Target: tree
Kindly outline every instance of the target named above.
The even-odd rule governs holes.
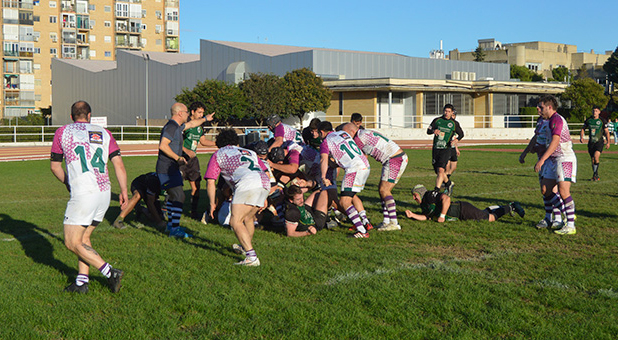
[[[472,54],[473,54],[475,63],[476,62],[482,62],[485,60],[485,56],[486,56],[485,52],[481,47],[480,45],[479,45]]]
[[[527,67],[515,65],[511,65],[510,68],[510,77],[514,79],[519,79],[522,81],[539,81],[543,79],[542,76],[541,76],[527,68]]]
[[[582,65],[577,71],[575,77],[575,79],[581,79],[590,78],[589,73],[585,65]]]
[[[191,90],[187,88],[183,88],[181,93],[176,96],[175,100],[188,106],[195,101],[200,101],[204,103],[206,107],[205,113],[208,114],[212,112],[216,112],[215,121],[227,121],[230,119],[246,117],[249,104],[245,95],[236,84],[228,84],[222,81],[216,80],[205,80],[197,83],[195,87]]]
[[[304,115],[309,112],[318,111],[325,111],[330,105],[330,101],[332,97],[332,92],[323,86],[323,80],[308,68],[303,68],[287,73],[284,77],[284,81],[287,94],[286,112],[291,115],[298,117],[301,122]]]
[[[609,80],[615,84],[618,84],[618,46],[603,66],[603,70],[607,73],[608,77]]]
[[[598,84],[591,78],[577,79],[569,86],[566,88],[565,92],[561,95],[561,99],[571,101],[570,117],[570,121],[577,122],[583,122],[586,117],[591,114],[593,105],[603,108],[607,105],[609,98],[604,93],[604,87]]]
[[[270,74],[252,73],[246,81],[243,81],[239,86],[247,98],[249,105],[248,116],[254,118],[259,125],[262,125],[263,120],[271,114],[275,113],[286,118],[286,91],[283,78]]]
[[[552,76],[556,81],[563,82],[570,82],[572,81],[572,77],[569,73],[569,71],[566,67],[562,66],[555,68],[552,71]]]

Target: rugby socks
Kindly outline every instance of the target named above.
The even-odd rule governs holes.
[[[397,222],[396,203],[392,195],[388,195],[390,196],[386,196],[384,200],[384,204],[385,204],[387,209],[390,221],[394,224],[398,224]]]
[[[598,173],[599,163],[592,163],[593,174],[596,176],[598,176]]]
[[[199,192],[198,194],[191,196],[191,215],[193,219],[195,219],[199,218],[198,206],[199,204],[199,197],[200,199]]]
[[[254,249],[249,249],[251,250],[246,251],[246,257],[251,260],[255,260],[257,257],[257,255]]]
[[[496,219],[496,220],[508,213],[509,213],[513,210],[512,209],[510,205],[505,205],[507,206],[491,206],[487,208],[490,214],[491,214],[495,215]]]
[[[183,203],[181,202],[169,202],[169,200],[166,204],[167,208],[168,224],[168,229],[175,228],[180,226],[180,220],[182,213],[182,209]]]
[[[559,215],[560,214],[560,210],[557,208],[553,206],[550,199],[544,196],[543,195],[543,199],[545,211],[546,212],[545,216],[545,220],[547,221],[551,221],[551,217],[554,210],[558,210]]]
[[[367,225],[367,223],[370,223],[366,215],[366,211],[364,210],[359,212],[358,213],[361,219],[363,225]]]
[[[99,270],[106,278],[110,278],[111,276],[111,272],[112,266],[107,263],[104,264],[104,265],[99,268]]]
[[[78,275],[75,282],[77,286],[81,286],[89,283],[89,276],[84,274],[78,274]]]
[[[553,207],[553,220],[558,222],[562,222],[562,215],[559,209],[555,207]]]
[[[574,222],[575,220],[575,205],[573,200],[571,196],[570,196],[564,199],[565,210],[566,210],[567,227],[571,227],[574,228],[575,226]]]
[[[361,232],[362,233],[367,233],[367,231],[364,226],[362,222],[358,212],[353,205],[349,205],[351,206],[346,209],[346,214],[350,220],[354,225],[357,231]]]
[[[390,217],[389,213],[387,209],[386,203],[383,201],[381,201],[383,216],[383,225],[386,225],[390,223]]]
[[[445,183],[445,187],[448,188],[452,183],[450,179],[451,175],[449,175],[451,174],[447,175],[447,182]]]

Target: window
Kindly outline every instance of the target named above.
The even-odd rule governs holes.
[[[116,3],[116,16],[119,17],[128,17],[129,15],[129,5],[126,3]]]
[[[141,40],[141,47],[146,47],[147,41],[147,39],[143,38]]]
[[[36,22],[40,22],[40,16],[38,15],[33,15],[33,21]]]
[[[147,29],[147,25],[146,24],[142,24],[141,26],[141,30],[144,31]]]
[[[104,21],[104,26],[107,27],[111,27],[111,21]]]
[[[111,6],[104,6],[104,12],[111,12]]]
[[[171,21],[178,21],[178,9],[172,8],[166,8],[166,20]]]
[[[89,41],[92,42],[96,42],[96,36],[94,35],[90,35],[89,37]]]
[[[91,58],[96,58],[96,52],[95,50],[91,50],[89,51],[90,57]]]
[[[162,40],[160,39],[156,39],[155,43],[157,46],[162,45]]]
[[[50,54],[53,55],[57,55],[57,48],[50,48]]]
[[[155,14],[157,19],[160,19],[158,20],[162,19],[162,12],[160,11],[156,11]]]
[[[57,17],[55,16],[49,16],[49,22],[52,23],[57,23]]]
[[[49,1],[49,7],[52,8],[56,8],[57,6],[57,5],[56,1]]]
[[[33,69],[35,70],[39,70],[41,69],[41,65],[39,64],[35,64],[37,63],[33,64]]]
[[[40,48],[36,47],[34,48],[34,52],[32,53],[36,54],[40,54]]]
[[[53,43],[56,43],[58,39],[57,35],[58,34],[54,32],[50,32],[50,38]]]
[[[105,51],[105,57],[111,57],[111,52],[109,51]]]
[[[142,9],[142,16],[144,19],[147,15],[147,11],[144,9]]]
[[[160,25],[155,25],[155,32],[156,34],[160,34],[162,29],[162,26]]]
[[[104,36],[104,42],[109,43],[113,42],[112,41],[111,36]]]
[[[88,10],[91,11],[95,11],[96,7],[94,4],[89,4],[88,6]]]

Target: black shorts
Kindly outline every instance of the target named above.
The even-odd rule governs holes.
[[[489,220],[489,210],[481,210],[476,207],[470,203],[466,202],[456,202],[460,204],[460,220]]]
[[[446,148],[448,149],[432,149],[432,163],[433,167],[436,172],[440,168],[446,169],[446,166],[448,162],[451,157],[451,148]]]
[[[180,170],[182,174],[184,180],[195,182],[200,180],[201,178],[199,160],[197,157],[194,157],[189,159],[185,165],[180,166]]]
[[[453,162],[457,162],[458,160],[457,151],[455,147],[454,147],[452,148],[451,149],[451,153],[449,161]]]
[[[603,139],[599,140],[599,141],[591,143],[589,141],[588,146],[588,152],[591,158],[592,157],[593,157],[596,152],[602,152],[603,150],[604,145],[604,141]]]

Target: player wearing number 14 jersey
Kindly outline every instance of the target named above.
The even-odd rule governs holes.
[[[111,189],[107,164],[111,159],[120,187],[119,202],[123,210],[128,202],[126,173],[120,154],[119,147],[110,132],[102,127],[90,124],[91,109],[87,102],[80,101],[73,104],[71,114],[74,123],[59,128],[55,133],[51,150],[51,170],[58,180],[65,184],[70,192],[70,199],[67,205],[64,220],[64,235],[66,247],[78,256],[78,275],[74,283],[64,289],[65,291],[84,293],[88,292],[89,266],[95,266],[107,279],[113,293],[118,292],[120,288],[120,281],[124,273],[120,270],[111,267],[92,247],[90,237],[96,226],[102,221],[110,203]],[[66,165],[66,173],[61,165],[64,157]]]
[[[267,168],[254,151],[238,147],[238,137],[234,129],[222,129],[216,139],[216,145],[219,149],[211,157],[204,178],[207,182],[207,191],[210,203],[209,216],[214,220],[216,186],[215,182],[220,174],[233,191],[231,209],[230,224],[245,252],[246,258],[237,264],[247,266],[259,266],[260,262],[252,245],[255,216],[259,208],[263,207],[270,190],[270,181]]]

